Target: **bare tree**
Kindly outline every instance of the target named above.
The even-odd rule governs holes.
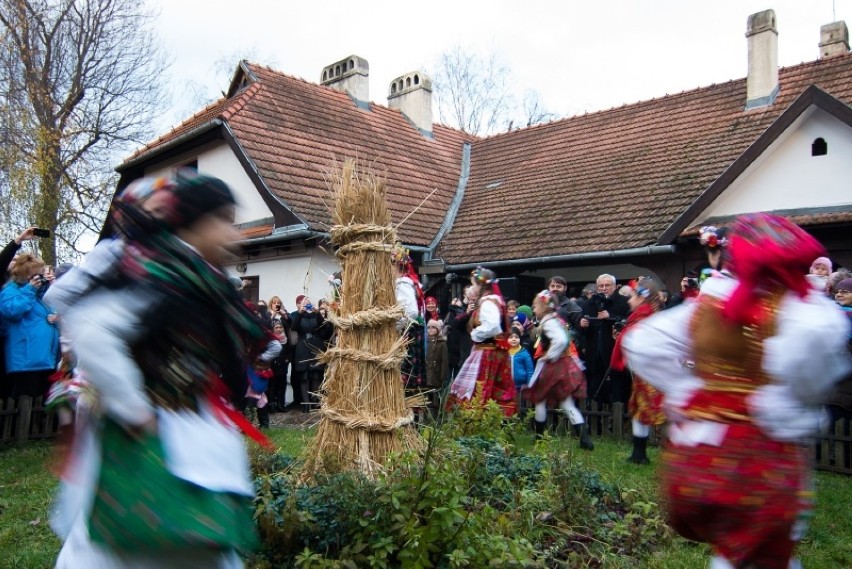
[[[153,16],[141,9],[138,0],[0,0],[0,143],[4,149],[0,153],[0,198],[8,218],[17,225],[35,224],[50,230],[53,238],[40,240],[41,256],[49,263],[55,263],[58,245],[66,252],[77,251],[77,240],[83,231],[98,231],[115,184],[111,167],[119,155],[149,136],[148,130],[154,110],[163,105],[160,97],[165,61],[152,30]]]
[[[511,72],[494,53],[485,58],[456,46],[440,56],[434,78],[436,98],[440,120],[446,124],[471,134],[488,135],[505,129],[514,110],[515,104],[510,88],[511,82]]]
[[[442,122],[465,132],[482,136],[511,130],[519,125],[530,126],[558,118],[555,114],[545,109],[537,92],[533,90],[527,90],[520,105],[516,100],[514,80],[511,71],[495,53],[482,57],[456,46],[440,56],[436,69],[434,80],[439,117]]]

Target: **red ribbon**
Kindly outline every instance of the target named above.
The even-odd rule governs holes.
[[[215,410],[228,419],[244,434],[259,444],[264,448],[270,451],[276,450],[273,443],[238,411],[229,404],[225,396],[227,389],[220,378],[216,377],[212,381],[212,386],[208,394],[208,400]]]

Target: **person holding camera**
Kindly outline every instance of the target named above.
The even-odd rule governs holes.
[[[582,308],[567,296],[567,282],[565,278],[561,276],[552,276],[548,283],[548,290],[555,296],[556,310],[559,317],[570,325],[573,330],[578,330],[583,313]]]
[[[11,280],[0,293],[0,314],[6,334],[5,341],[6,378],[2,390],[5,396],[15,398],[22,396],[37,397],[46,393],[49,383],[49,378],[55,371],[59,356],[59,337],[56,314],[43,302],[43,297],[54,276],[46,270],[44,262],[30,253],[24,253],[17,256],[11,272]]]
[[[596,282],[598,290],[581,307],[583,316],[579,321],[580,334],[583,342],[583,351],[588,387],[589,399],[606,404],[618,401],[626,402],[628,389],[625,380],[617,379],[618,385],[614,386],[607,385],[605,381],[614,346],[613,327],[616,323],[627,318],[629,311],[627,299],[616,292],[616,278],[609,274],[604,274],[599,276]]]
[[[331,336],[332,329],[308,297],[304,296],[299,303],[297,312],[293,316],[291,330],[298,335],[298,340],[294,347],[294,354],[292,363],[294,392],[297,387],[300,391],[303,412],[308,412],[310,408],[318,405],[318,398],[315,394],[319,391],[323,377],[323,369],[317,359],[318,354],[326,349],[326,344]]]

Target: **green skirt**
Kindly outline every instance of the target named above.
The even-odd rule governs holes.
[[[252,516],[250,497],[226,492],[215,492],[174,476],[166,467],[161,439],[156,435],[146,434],[140,439],[133,437],[114,421],[106,419],[101,434],[102,460],[88,527],[91,540],[119,552],[134,553],[196,548],[231,550],[247,553],[257,548],[258,540]]]

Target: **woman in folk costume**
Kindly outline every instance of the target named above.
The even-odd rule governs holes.
[[[499,289],[495,273],[488,269],[479,267],[472,272],[470,293],[477,298],[475,308],[468,323],[468,328],[473,345],[470,355],[460,369],[451,386],[448,408],[469,404],[474,397],[483,403],[492,400],[500,406],[507,417],[517,414],[516,390],[512,378],[511,361],[508,354],[509,345],[506,338],[508,327],[505,303]]]
[[[78,434],[73,453],[63,473],[63,484],[52,526],[65,540],[57,562],[57,568],[150,568],[187,567],[242,568],[237,552],[250,550],[257,544],[251,513],[252,488],[243,440],[233,425],[238,424],[257,435],[227,402],[228,397],[240,398],[247,388],[243,354],[255,358],[271,341],[261,322],[250,312],[218,265],[225,245],[237,237],[233,229],[234,197],[222,180],[181,170],[160,193],[156,213],[148,214],[130,197],[116,200],[110,220],[124,251],[110,280],[91,287],[77,298],[65,291],[63,326],[87,380],[97,392],[98,401],[89,425]]]
[[[661,393],[642,379],[634,372],[632,376],[632,390],[628,405],[628,410],[631,416],[633,452],[627,461],[638,464],[649,464],[647,453],[647,444],[650,432],[650,426],[661,425],[666,419],[663,407],[663,398]],[[631,310],[625,326],[617,338],[611,360],[611,369],[623,372],[628,366],[621,343],[626,333],[639,323],[660,310],[662,306],[660,287],[656,281],[649,277],[640,277],[625,287],[629,292],[628,303]]]
[[[406,389],[417,389],[425,386],[426,380],[425,344],[426,346],[424,311],[425,311],[423,293],[421,285],[408,250],[397,243],[392,254],[392,260],[397,272],[395,291],[397,303],[403,307],[405,314],[397,325],[398,331],[408,336],[408,354],[402,365],[402,380]]]
[[[543,290],[534,299],[532,309],[540,324],[539,342],[536,350],[537,364],[533,377],[522,394],[535,405],[535,431],[540,436],[546,428],[547,409],[559,407],[563,410],[580,442],[580,448],[588,450],[595,449],[582,416],[574,401],[586,398],[586,379],[578,362],[570,352],[570,337],[566,329],[566,324],[556,312],[559,300],[555,294],[548,290]]]
[[[663,477],[673,527],[686,538],[710,543],[715,553],[711,568],[736,568],[787,569],[798,535],[797,519],[808,506],[806,438],[816,430],[821,413],[820,401],[851,365],[844,346],[849,324],[827,299],[808,285],[805,274],[813,259],[823,254],[822,245],[800,228],[782,217],[753,213],[735,221],[728,250],[732,278],[713,277],[706,280],[696,301],[644,320],[624,335],[623,346],[632,369],[664,394],[670,422],[670,446],[664,454]]]

